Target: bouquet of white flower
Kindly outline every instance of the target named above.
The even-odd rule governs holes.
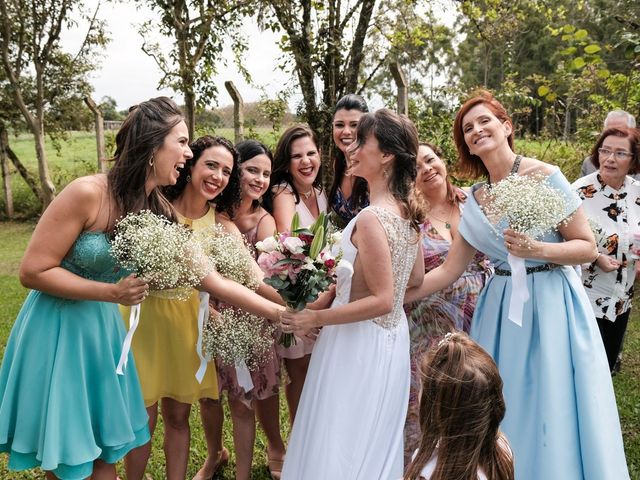
[[[270,349],[273,344],[273,335],[275,328],[269,323],[256,316],[228,306],[224,306],[217,312],[211,314],[204,330],[203,337],[203,348],[209,360],[216,357],[225,365],[239,365],[242,361],[249,370],[255,370],[269,358]]]
[[[194,292],[193,288],[213,269],[212,264],[203,252],[201,247],[188,229],[148,210],[144,210],[137,213],[130,213],[116,224],[114,238],[111,243],[111,254],[123,268],[135,273],[149,283],[152,294],[178,300],[187,300]],[[139,321],[140,305],[134,305],[131,309],[129,321],[129,330],[125,338],[121,355],[116,372],[121,375],[126,366],[132,339]]]
[[[567,215],[568,199],[563,193],[549,184],[546,176],[540,174],[522,175],[512,174],[488,189],[488,201],[484,209],[488,218],[501,219],[506,219],[510,228],[516,232],[526,235],[532,239],[539,237],[548,232],[555,230],[561,225],[566,224],[570,221],[571,215]],[[507,256],[508,262],[511,268],[512,282],[512,289],[509,312],[509,319],[521,327],[524,305],[529,298],[526,276],[526,267],[524,259],[517,257],[509,252]]]

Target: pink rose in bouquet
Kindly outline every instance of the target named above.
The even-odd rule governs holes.
[[[289,231],[278,233],[256,244],[256,248],[261,252],[257,262],[265,273],[264,282],[275,288],[284,300],[288,308],[301,311],[307,304],[316,300],[321,292],[326,291],[331,284],[335,283],[336,267],[342,256],[342,252],[333,253],[334,248],[339,242],[340,236],[336,234],[330,235],[327,230],[328,219],[323,212],[309,228],[300,228],[297,212],[294,217]],[[296,343],[292,333],[283,333],[279,342],[286,347]]]

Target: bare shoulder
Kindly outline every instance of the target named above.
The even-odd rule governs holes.
[[[548,176],[552,174],[557,168],[557,167],[542,161],[532,158],[527,157],[523,157],[519,173],[522,175],[539,175]]]
[[[216,222],[224,228],[228,232],[238,236],[242,236],[237,226],[230,220],[228,216],[218,213],[216,216]]]

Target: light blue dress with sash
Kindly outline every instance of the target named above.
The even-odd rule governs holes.
[[[570,265],[526,274],[530,299],[524,304],[523,325],[519,326],[507,318],[513,278],[508,275],[494,275],[488,281],[477,302],[470,335],[496,360],[503,380],[506,405],[506,416],[501,426],[514,452],[516,480],[560,479],[565,480],[623,480],[629,478],[611,378],[604,349],[591,306],[576,271]],[[461,234],[470,245],[487,255],[498,270],[509,270],[502,232],[506,226],[504,219],[495,226],[491,224],[476,201],[474,194],[482,184],[472,187],[459,228]],[[581,202],[559,169],[547,177],[548,184],[563,193],[567,199],[567,214],[576,210]],[[540,239],[547,242],[563,242],[559,232],[550,232]],[[540,261],[526,260],[527,267],[544,264]]]
[[[28,295],[10,334],[0,372],[0,451],[9,453],[9,469],[19,470],[37,467],[52,471],[60,479],[83,479],[91,476],[94,460],[99,459],[114,464],[132,449],[149,441],[148,420],[133,359],[131,355],[124,376],[116,375],[116,369],[126,331],[116,304],[107,302],[68,300],[33,290]],[[115,283],[128,272],[119,270],[109,252],[109,242],[105,232],[82,232],[60,266],[82,277],[103,282]]]

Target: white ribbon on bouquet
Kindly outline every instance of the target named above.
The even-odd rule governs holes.
[[[123,343],[121,355],[115,372],[119,375],[124,375],[124,369],[126,368],[128,361],[128,357],[131,347],[133,336],[138,326],[141,307],[139,303],[135,305],[131,306],[129,320],[129,329],[126,335]]]
[[[512,287],[509,307],[508,318],[518,326],[522,327],[524,305],[530,297],[527,282],[526,265],[524,259],[508,253],[507,259],[511,270],[511,287]]]

